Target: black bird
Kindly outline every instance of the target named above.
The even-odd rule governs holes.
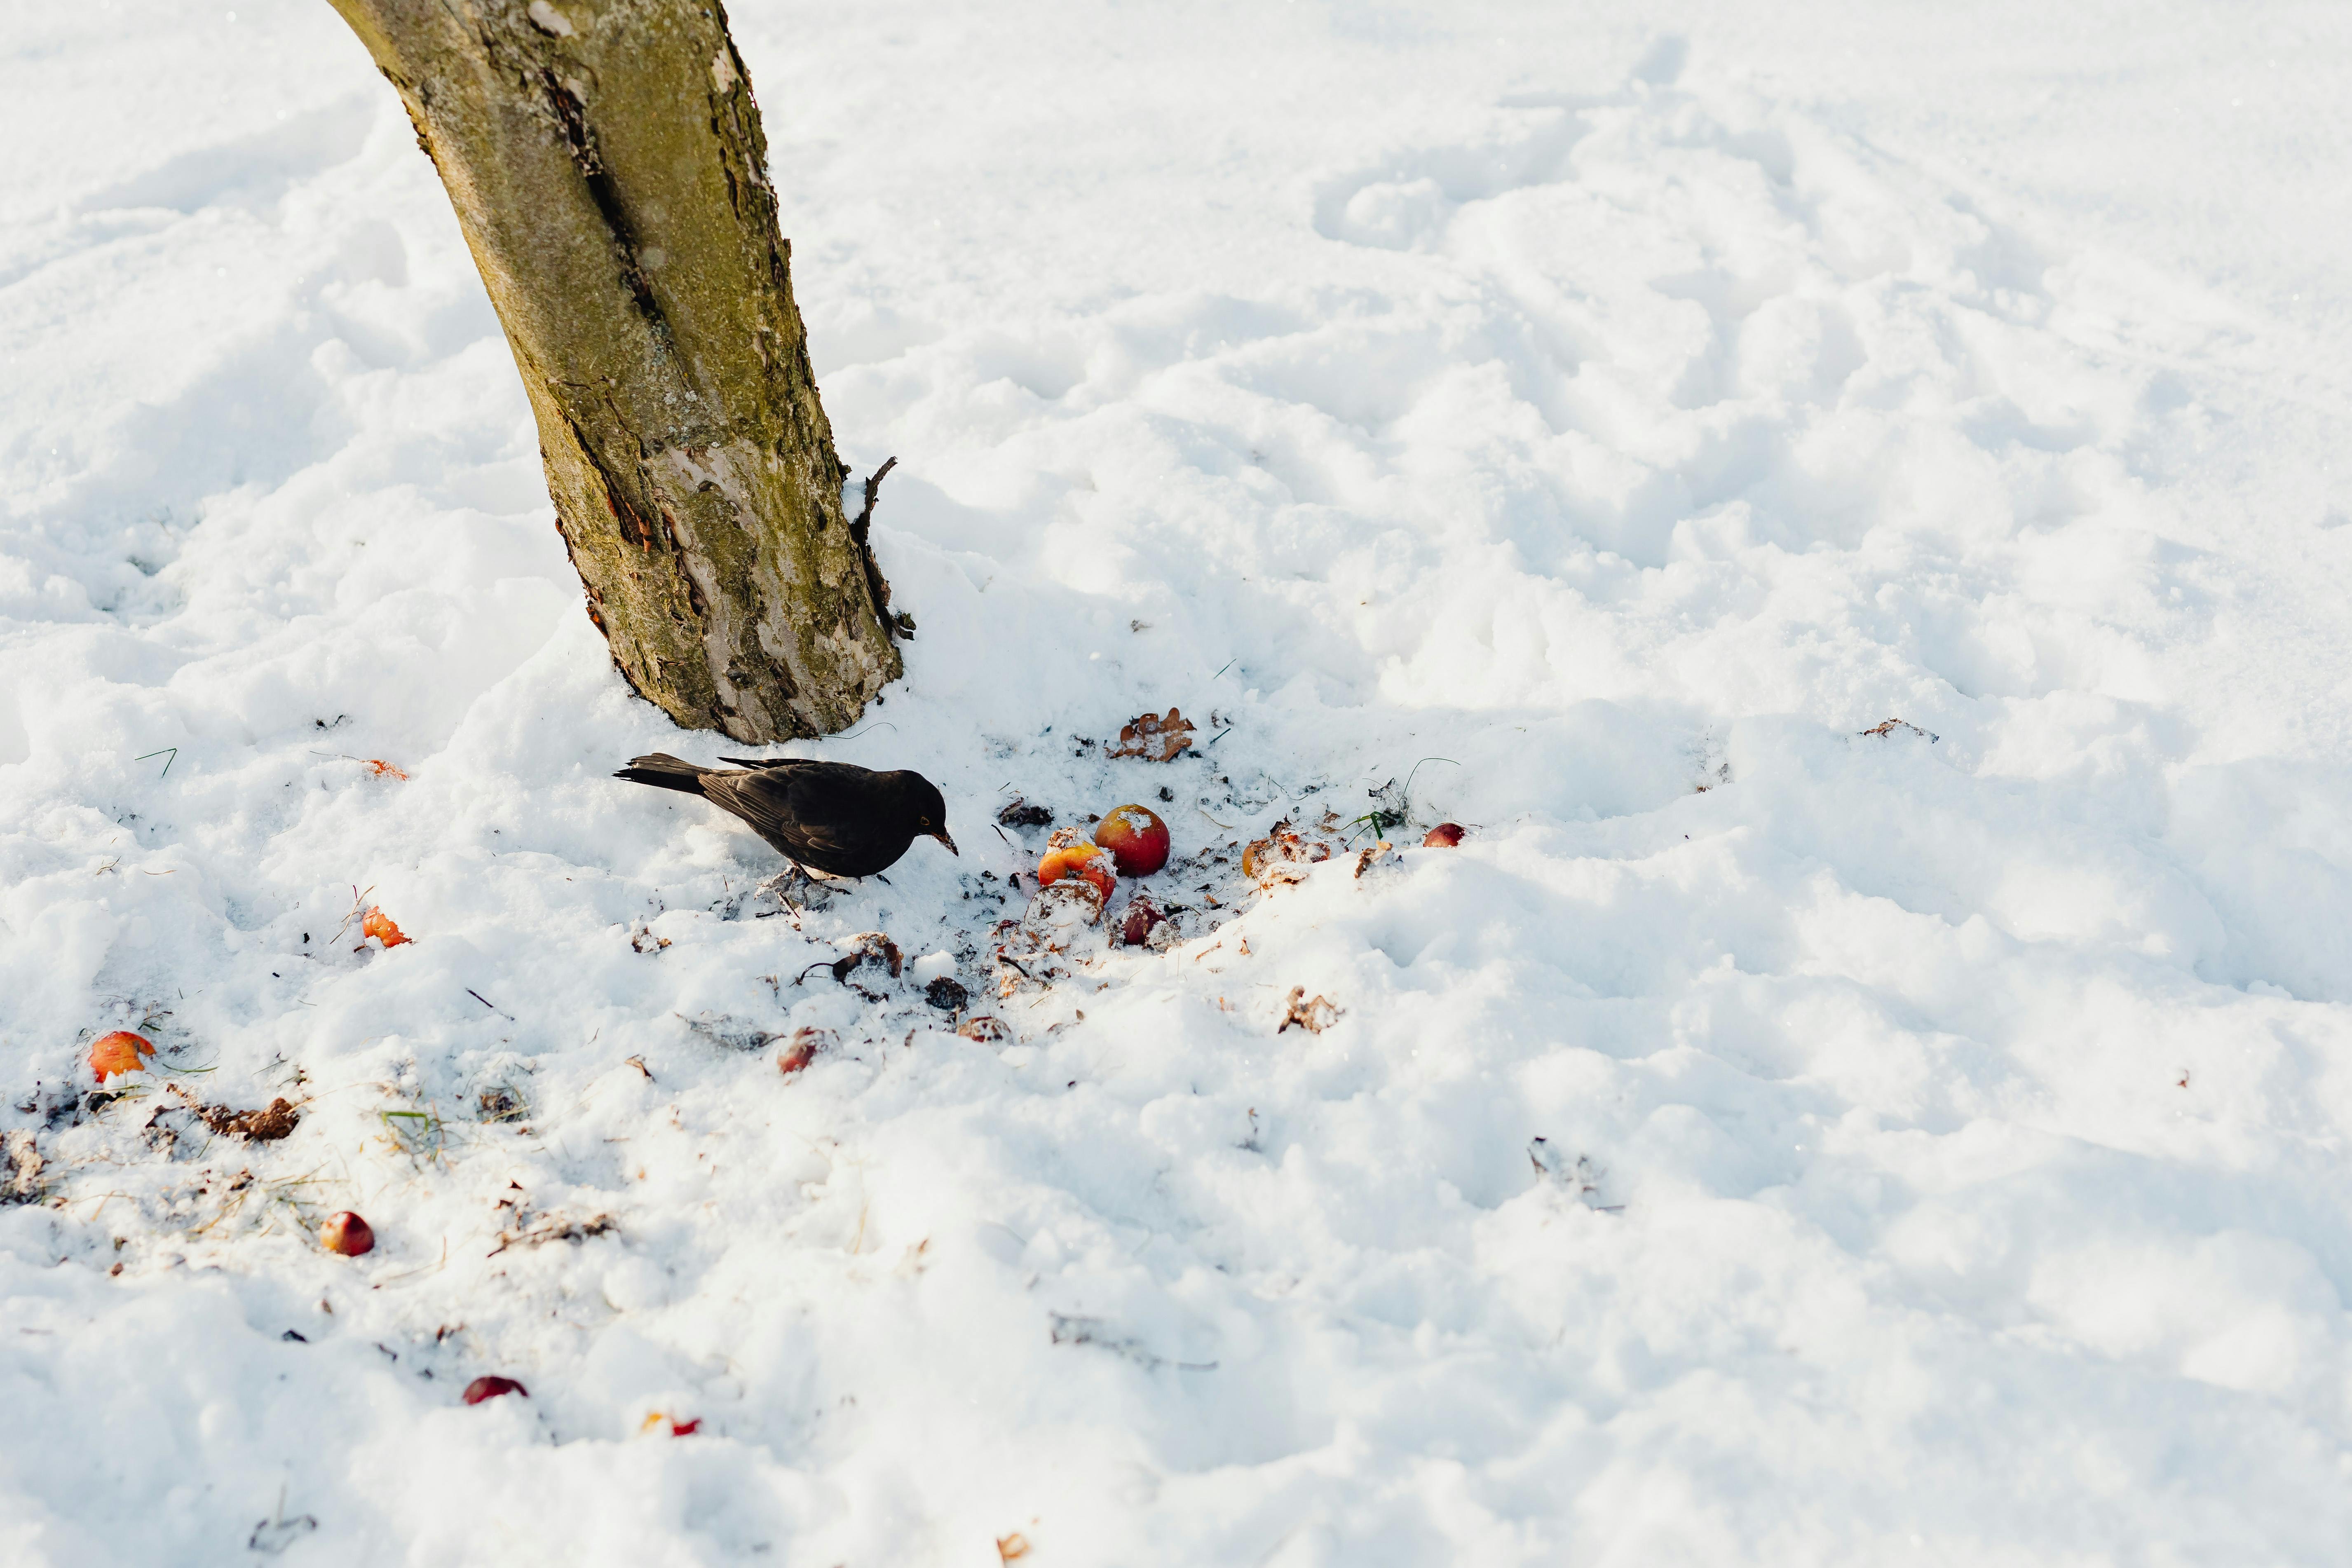
[[[879,873],[899,860],[918,835],[934,837],[960,855],[946,829],[944,798],[929,781],[911,771],[877,772],[842,763],[786,758],[771,760],[721,758],[736,769],[706,769],[662,752],[633,759],[615,777],[701,796],[745,822],[802,870],[846,879]]]

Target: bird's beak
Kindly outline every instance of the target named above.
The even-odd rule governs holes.
[[[952,839],[943,828],[929,835],[944,845],[951,854],[956,855],[960,858],[960,851]]]

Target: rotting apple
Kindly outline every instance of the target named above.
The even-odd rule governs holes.
[[[1165,866],[1170,857],[1171,840],[1167,825],[1158,815],[1141,805],[1128,804],[1116,806],[1103,817],[1095,833],[1095,842],[1111,854],[1121,875],[1139,878],[1156,873]]]
[[[156,1049],[147,1038],[135,1033],[119,1030],[105,1035],[94,1042],[89,1048],[89,1060],[98,1081],[104,1082],[110,1076],[146,1070],[143,1057],[152,1057]]]
[[[1430,829],[1423,838],[1423,847],[1454,847],[1460,845],[1465,836],[1465,830],[1460,825],[1450,822],[1443,822]]]
[[[410,942],[415,940],[406,936],[394,921],[379,908],[373,907],[368,910],[362,922],[362,938],[376,938],[386,950]]]
[[[1140,946],[1150,941],[1153,929],[1166,921],[1167,917],[1148,896],[1139,893],[1123,910],[1114,929],[1115,939],[1123,945]]]
[[[1113,869],[1116,861],[1110,852],[1093,843],[1080,842],[1052,849],[1042,858],[1036,874],[1041,889],[1066,879],[1084,881],[1092,886],[1105,901],[1115,889],[1116,879]]]
[[[529,1397],[527,1388],[516,1379],[492,1374],[475,1378],[465,1389],[462,1397],[467,1405],[475,1405],[490,1399],[511,1394]]]

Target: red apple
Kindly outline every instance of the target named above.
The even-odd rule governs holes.
[[[1050,850],[1040,862],[1037,873],[1040,889],[1068,879],[1082,880],[1092,886],[1105,901],[1116,887],[1112,855],[1094,844],[1081,842]]]
[[[1458,824],[1444,821],[1428,831],[1423,839],[1423,847],[1454,847],[1459,846],[1465,836],[1465,829]]]
[[[1116,807],[1102,818],[1095,832],[1095,842],[1111,854],[1120,873],[1131,877],[1150,876],[1165,867],[1170,855],[1170,833],[1165,822],[1147,807],[1129,803]]]
[[[468,1405],[478,1405],[489,1399],[511,1394],[528,1397],[528,1389],[518,1381],[499,1375],[483,1375],[468,1384],[462,1395],[464,1403]]]
[[[1142,945],[1148,941],[1153,928],[1164,922],[1167,917],[1150,898],[1139,893],[1123,910],[1114,929],[1115,941],[1126,945]]]
[[[364,1218],[349,1210],[332,1215],[320,1232],[321,1243],[329,1251],[348,1257],[362,1256],[373,1248],[374,1239],[372,1227]]]
[[[142,1058],[153,1056],[155,1047],[144,1037],[127,1031],[115,1031],[101,1037],[89,1048],[89,1060],[98,1080],[102,1083],[111,1075],[142,1071],[146,1068]]]

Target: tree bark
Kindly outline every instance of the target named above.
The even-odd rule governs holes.
[[[901,669],[882,581],[843,513],[841,465],[812,374],[770,185],[760,115],[719,0],[331,0],[398,92],[448,192],[532,403],[558,525],[616,664],[635,689],[681,723],[757,742],[843,729]]]

